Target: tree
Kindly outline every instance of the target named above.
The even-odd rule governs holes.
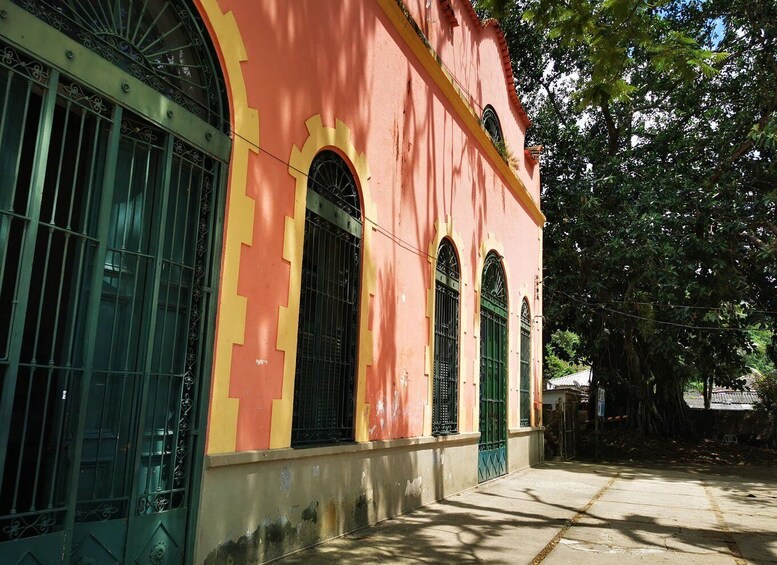
[[[773,447],[777,447],[777,370],[770,373],[758,375],[755,380],[755,389],[759,398],[759,402],[756,408],[767,413],[771,423],[771,427],[768,442]]]
[[[543,207],[548,219],[545,234],[545,293],[546,339],[560,328],[579,334],[583,353],[593,362],[594,380],[608,387],[635,427],[643,431],[677,434],[691,429],[688,409],[682,399],[683,385],[690,380],[736,386],[745,368],[744,358],[754,347],[747,328],[773,329],[777,307],[777,181],[775,107],[777,103],[777,8],[772,1],[717,0],[650,3],[642,0],[523,0],[515,3],[495,0],[475,5],[486,14],[497,11],[510,48],[518,90],[535,124],[529,142],[542,144]]]
[[[566,330],[557,330],[551,335],[550,340],[546,345],[543,376],[546,380],[571,374],[583,370],[587,367],[585,359],[581,357],[580,348],[580,337],[573,332]]]

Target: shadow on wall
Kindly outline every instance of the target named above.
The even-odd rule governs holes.
[[[238,294],[246,298],[246,325],[242,343],[233,349],[229,396],[240,399],[236,447],[238,451],[269,448],[272,400],[281,396],[284,356],[275,346],[278,327],[278,305],[287,304],[289,265],[282,257],[285,217],[294,215],[295,180],[289,175],[287,162],[293,145],[302,146],[309,135],[304,121],[316,114],[322,114],[325,125],[334,126],[337,117],[351,127],[351,137],[363,151],[372,117],[369,97],[364,95],[370,88],[367,71],[376,64],[364,52],[363,44],[370,44],[375,33],[377,6],[367,2],[353,2],[342,10],[321,2],[245,2],[237,0],[220,0],[222,11],[231,10],[241,28],[248,58],[242,65],[248,93],[248,104],[259,112],[262,151],[250,157],[246,191],[255,204],[252,244],[241,247]],[[352,33],[358,33],[360,40],[354,42]]]

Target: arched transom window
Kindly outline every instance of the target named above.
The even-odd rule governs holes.
[[[482,120],[483,126],[495,144],[500,144],[503,140],[503,135],[499,119],[493,107],[488,104],[483,111]]]
[[[191,4],[179,1],[121,0],[12,0],[29,12],[178,104],[196,116],[217,127],[227,128],[229,123],[222,120],[226,110],[224,81],[214,70],[217,66],[204,25]]]

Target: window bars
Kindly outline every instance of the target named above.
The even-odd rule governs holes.
[[[435,282],[434,366],[433,389],[433,409],[432,432],[434,436],[458,433],[458,386],[459,364],[459,313],[460,271],[455,251],[449,239],[445,238],[440,244],[437,258]]]
[[[484,109],[481,121],[485,129],[495,144],[500,144],[503,140],[503,135],[499,119],[495,111],[492,106],[488,105]]]
[[[520,382],[519,386],[520,390],[520,427],[527,427],[531,425],[531,420],[530,416],[531,412],[530,394],[531,374],[531,321],[528,301],[524,299],[522,306],[520,318]]]
[[[310,168],[303,249],[303,259],[292,426],[292,447],[348,442],[353,440],[355,381],[357,362],[358,319],[362,225],[359,195],[354,179],[346,163],[335,152],[324,150],[315,157]]]

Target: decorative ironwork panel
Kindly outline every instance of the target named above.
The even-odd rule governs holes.
[[[449,239],[444,238],[439,246],[436,265],[436,271],[454,281],[460,281],[460,272],[458,260],[455,250]]]
[[[488,104],[483,111],[482,120],[483,126],[495,144],[501,143],[503,140],[503,135],[499,119],[494,109]]]
[[[335,215],[350,215],[356,222],[360,217],[360,205],[355,182],[345,162],[335,152],[323,151],[312,161],[307,190],[317,192],[327,205],[307,210],[305,227],[292,430],[292,446],[300,446],[353,441],[355,380],[357,367],[358,311],[359,301],[361,241],[358,230],[350,229]]]
[[[487,255],[483,271],[481,290],[482,296],[486,301],[487,307],[495,307],[503,309],[507,309],[507,294],[505,277],[501,259],[496,253],[492,252]]]
[[[361,220],[361,206],[357,187],[352,174],[347,164],[336,152],[325,150],[317,154],[311,165],[308,177],[308,189],[315,192],[328,200],[357,220]]]
[[[453,434],[458,432],[458,390],[459,368],[459,290],[448,285],[459,280],[458,262],[452,244],[444,238],[438,250],[437,273],[443,276],[437,278],[435,290],[434,364],[432,434],[437,435]]]
[[[522,306],[520,324],[520,426],[527,427],[531,425],[531,421],[530,417],[531,411],[530,393],[531,379],[531,327],[530,312],[528,302],[524,300]]]
[[[207,30],[196,12],[187,1],[114,0],[12,0],[17,4],[55,29],[75,40],[204,120],[228,133],[230,124],[221,122],[227,108],[224,82],[215,71],[217,59],[210,46]]]

